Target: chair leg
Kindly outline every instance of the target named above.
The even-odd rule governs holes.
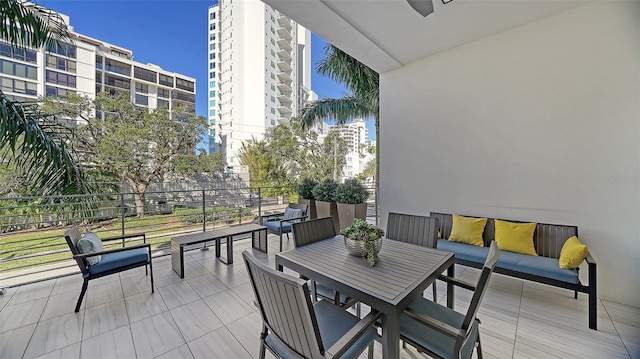
[[[259,359],[265,359],[266,349],[264,341],[265,340],[261,340],[260,347]]]
[[[578,291],[576,290],[574,290],[574,299],[578,299]]]
[[[368,359],[373,359],[374,351],[374,341],[373,341],[369,344],[368,349]]]
[[[80,295],[75,308],[75,312],[79,312],[80,307],[85,294],[88,286],[88,279],[85,278],[83,283]]]
[[[356,304],[356,314],[358,318],[361,318],[361,304],[362,303],[358,302]]]
[[[284,251],[283,250],[282,234],[282,232],[279,233],[280,247],[280,252]]]
[[[150,257],[149,262],[149,269],[150,273],[151,289],[152,293],[154,293],[154,283],[153,274],[152,261]]]
[[[477,357],[478,359],[482,359],[483,358],[482,353],[481,343],[480,339],[480,335],[478,332],[477,341],[477,347],[476,349],[477,353]]]
[[[432,285],[433,291],[433,302],[437,302],[437,293],[436,282],[434,281]]]

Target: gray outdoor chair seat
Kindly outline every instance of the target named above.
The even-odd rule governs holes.
[[[316,282],[315,285],[315,291],[317,295],[319,297],[327,299],[334,298],[335,294],[335,290],[330,288],[323,284]],[[339,305],[346,305],[352,299],[347,296],[341,293],[339,293]]]
[[[149,259],[147,248],[137,248],[124,252],[120,252],[103,254],[100,262],[94,265],[89,266],[87,269],[90,275],[95,275],[115,269],[132,265],[139,264],[143,265],[148,263]]]
[[[436,355],[443,358],[453,358],[453,350],[456,339],[448,336],[439,331],[435,330],[412,319],[405,314],[402,314],[400,320],[400,329],[403,337],[408,340],[424,347],[428,347]],[[465,318],[465,314],[460,313],[426,299],[422,298],[418,298],[408,307],[425,315],[445,323],[455,328],[461,328]],[[461,358],[470,358],[474,348],[475,340],[468,340],[461,350]],[[471,331],[468,338],[476,338],[477,334],[479,321],[475,318],[476,324],[471,326]]]
[[[318,327],[323,345],[328,348],[332,346],[345,334],[360,321],[360,319],[348,313],[343,309],[327,301],[318,301],[313,306],[316,316]],[[354,358],[358,358],[361,354],[377,336],[376,330],[372,326],[361,337],[360,336],[344,354],[341,358],[345,359]],[[283,359],[299,359],[300,357],[292,353],[288,356],[289,349],[278,340],[275,340],[273,335],[268,335],[265,340],[268,346],[274,349],[281,355]]]

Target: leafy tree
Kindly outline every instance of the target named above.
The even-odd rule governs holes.
[[[196,144],[200,141],[205,124],[205,119],[194,114],[185,107],[179,105],[170,113],[166,107],[162,106],[152,110],[137,107],[131,103],[129,92],[123,91],[115,95],[110,95],[104,92],[99,93],[93,102],[85,97],[74,95],[64,100],[49,97],[44,99],[44,107],[52,113],[71,118],[79,118],[85,124],[78,127],[77,131],[84,134],[85,141],[81,144],[83,162],[85,166],[101,168],[115,174],[130,184],[133,190],[137,213],[140,217],[144,212],[145,193],[151,181],[172,170],[172,157],[186,154],[194,149]],[[93,115],[94,111],[104,112],[104,116],[98,117]]]
[[[343,124],[358,118],[371,118],[375,119],[376,137],[376,171],[379,171],[379,74],[333,45],[327,44],[324,50],[324,57],[319,63],[316,69],[319,73],[345,85],[352,92],[339,99],[328,98],[311,103],[303,109],[302,121],[303,125],[308,127],[317,121],[335,119],[338,124]],[[376,175],[376,199],[378,188],[379,175]]]
[[[23,171],[30,186],[30,190],[39,194],[55,194],[84,193],[90,191],[77,164],[75,152],[68,144],[73,134],[60,125],[54,117],[42,112],[36,104],[23,104],[13,101],[0,90],[0,143],[5,145],[0,153],[0,162],[10,162]],[[72,43],[71,36],[61,16],[55,12],[38,5],[22,0],[0,0],[0,16],[2,23],[0,27],[0,37],[19,50],[44,47],[48,49],[66,43]]]
[[[224,172],[224,160],[221,153],[217,152],[212,154],[201,153],[199,155],[189,154],[181,155],[177,155],[172,158],[173,172],[177,174],[185,175],[191,177],[196,174],[206,173],[212,175],[220,174]]]
[[[288,184],[287,175],[281,160],[276,159],[268,151],[268,143],[264,140],[259,141],[255,140],[243,143],[239,153],[239,158],[241,163],[249,167],[250,183],[250,187],[252,191],[256,191],[260,187],[273,187],[262,193],[264,196],[271,196],[283,194],[283,190],[276,188],[272,188]]]

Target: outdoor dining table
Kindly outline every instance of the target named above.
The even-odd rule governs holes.
[[[382,337],[383,359],[399,358],[400,313],[414,300],[422,295],[424,290],[446,269],[449,276],[453,276],[455,259],[453,253],[438,250],[388,239],[384,239],[375,266],[370,266],[365,258],[356,257],[348,254],[344,244],[344,238],[340,235],[276,254],[276,267],[280,272],[286,267],[307,278],[317,281],[377,310],[382,314]],[[447,284],[447,305],[453,309],[453,285]]]

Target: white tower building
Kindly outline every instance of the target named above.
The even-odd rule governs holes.
[[[13,100],[24,102],[32,102],[37,100],[38,96],[54,96],[65,97],[69,94],[81,94],[93,99],[99,91],[115,93],[124,90],[131,92],[131,101],[138,106],[155,109],[158,105],[164,105],[171,109],[176,103],[184,103],[195,111],[195,79],[187,76],[167,71],[154,64],[144,64],[134,61],[132,51],[74,32],[69,23],[69,17],[60,13],[68,27],[74,40],[72,44],[63,44],[47,51],[43,48],[37,49],[18,49],[0,40],[0,82],[4,93]]]
[[[242,173],[249,171],[241,166],[237,153],[244,142],[262,138],[266,129],[288,121],[293,116],[298,115],[303,102],[308,100],[310,95],[311,69],[310,43],[311,36],[309,31],[260,1],[254,0],[220,0],[218,4],[209,8],[209,122],[210,152],[223,151],[229,172]]]
[[[346,162],[343,171],[343,175],[340,180],[341,183],[346,179],[355,177],[363,171],[366,163],[374,157],[366,151],[366,147],[370,145],[372,141],[369,141],[368,130],[366,126],[365,121],[361,119],[358,119],[350,123],[342,125],[331,126],[331,131],[335,131],[339,133],[341,138],[343,138],[347,143],[349,151],[346,155]]]

